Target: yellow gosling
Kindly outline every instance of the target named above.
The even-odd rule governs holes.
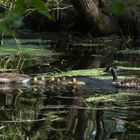
[[[54,83],[56,79],[54,78],[56,77],[49,77],[47,80],[48,83]]]
[[[45,81],[45,76],[41,76],[41,81]]]
[[[67,85],[71,83],[72,82],[68,80],[64,77],[63,76],[61,83],[63,85]]]
[[[45,78],[42,79],[42,76],[40,81],[39,79],[38,81],[37,77],[34,77],[33,79],[33,83],[36,84],[45,84]]]
[[[37,81],[37,77],[34,77],[33,80],[35,83]]]
[[[64,77],[63,76],[62,81],[65,81],[67,79]]]
[[[76,78],[73,78],[72,81],[69,82],[69,84],[80,85],[85,85],[85,82],[84,81],[76,80]]]
[[[58,84],[61,82],[60,78],[57,78],[56,81],[57,85]]]

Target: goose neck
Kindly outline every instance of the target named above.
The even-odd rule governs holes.
[[[113,77],[113,81],[117,81],[118,80],[117,77],[117,73],[115,69],[113,68],[111,68],[111,73]]]

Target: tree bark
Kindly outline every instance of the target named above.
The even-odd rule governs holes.
[[[0,45],[3,45],[3,40],[4,32],[0,32]]]
[[[1,3],[0,6],[0,14],[2,14],[6,11],[6,7],[4,7]],[[4,32],[0,32],[0,45],[3,45],[3,40]]]
[[[78,12],[80,16],[85,19],[85,22],[87,22],[87,26],[89,27],[91,31],[96,33],[96,34],[100,33],[98,34],[103,34],[110,33],[111,31],[111,26],[109,17],[108,17],[102,13],[102,12],[97,5],[100,4],[101,7],[101,2],[100,0],[98,4],[97,4],[92,0],[71,0],[72,3],[75,8]]]

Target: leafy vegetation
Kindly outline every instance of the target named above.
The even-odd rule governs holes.
[[[7,32],[12,32],[12,33],[17,29],[23,25],[23,17],[27,15],[30,12],[35,10],[40,11],[38,12],[45,14],[50,20],[51,18],[47,5],[41,0],[19,0],[13,1],[8,0],[4,1],[1,1],[1,7],[3,6],[5,8],[5,12],[3,14],[1,18],[0,25],[0,31],[2,32],[9,31]]]
[[[116,0],[112,3],[111,8],[112,11],[115,15],[120,16],[123,14],[124,14],[125,11],[130,10],[132,11],[138,9],[139,7],[139,2],[136,0],[126,0],[124,1],[120,0]]]

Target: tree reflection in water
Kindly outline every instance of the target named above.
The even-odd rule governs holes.
[[[0,99],[0,104],[1,108],[0,113],[0,128],[2,129],[0,138],[4,138],[11,139],[15,137],[18,139],[22,139],[41,140],[69,140],[73,139],[78,140],[98,140],[119,139],[123,139],[126,134],[134,131],[137,135],[139,129],[138,128],[138,122],[134,124],[134,116],[137,121],[137,117],[139,117],[139,111],[133,109],[133,112],[126,109],[118,110],[107,110],[104,108],[115,106],[111,103],[101,102],[101,101],[93,103],[87,105],[83,100],[86,96],[87,91],[83,88],[79,87],[59,87],[55,86],[49,87],[47,84],[45,88],[44,86],[34,87],[29,90],[23,90],[22,94],[21,91],[15,89],[11,91],[3,92],[1,90]],[[133,105],[137,106],[139,102],[133,102]],[[129,99],[127,95],[127,100]],[[132,99],[132,95],[130,99]]]

